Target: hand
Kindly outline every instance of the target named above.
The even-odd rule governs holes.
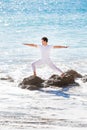
[[[26,43],[22,43],[24,45],[28,45]]]
[[[65,48],[68,48],[70,46],[65,46]]]

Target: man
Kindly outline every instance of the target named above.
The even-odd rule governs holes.
[[[40,66],[42,64],[46,64],[47,65],[54,70],[60,72],[62,75],[63,77],[63,71],[57,67],[55,65],[51,60],[50,56],[50,52],[51,48],[66,48],[69,46],[60,46],[54,45],[56,46],[48,45],[48,38],[47,37],[43,37],[41,40],[42,40],[42,45],[32,44],[23,44],[25,45],[33,47],[34,47],[38,48],[37,47],[40,49],[41,53],[41,59],[38,60],[32,63],[32,67],[34,75],[35,77],[36,75],[36,66]]]

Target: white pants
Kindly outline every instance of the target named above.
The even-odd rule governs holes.
[[[42,64],[46,64],[47,65],[52,69],[61,73],[63,73],[59,68],[55,66],[53,62],[52,62],[50,58],[47,59],[43,60],[45,59],[40,59],[32,63],[32,68],[35,73],[36,71],[36,66],[40,66]]]

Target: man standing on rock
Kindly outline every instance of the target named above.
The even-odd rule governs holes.
[[[38,60],[32,63],[32,67],[34,75],[35,77],[36,75],[36,66],[40,66],[42,64],[46,64],[47,65],[54,70],[60,72],[62,77],[63,75],[63,71],[57,67],[55,65],[52,61],[50,57],[50,50],[53,48],[68,48],[68,46],[60,46],[54,45],[56,46],[50,45],[48,45],[48,38],[46,37],[44,37],[40,40],[42,40],[42,45],[32,44],[23,44],[25,45],[33,47],[37,47],[36,48],[38,47],[40,49],[41,53],[41,59]]]

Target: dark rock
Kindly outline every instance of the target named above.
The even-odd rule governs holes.
[[[33,90],[37,90],[43,87],[40,86],[42,85],[28,85],[26,89]]]
[[[25,80],[21,81],[23,82],[18,85],[21,85],[21,88],[26,89],[24,88],[31,90],[36,90],[42,87],[41,83],[45,82],[44,81],[44,80],[37,76],[30,76],[26,78],[23,79]]]
[[[87,75],[86,75],[82,77],[82,80],[84,83],[87,82]]]
[[[74,79],[78,78],[82,78],[82,75],[77,72],[73,70],[69,70],[63,74],[65,75],[64,76],[68,75],[72,75],[74,78]]]
[[[47,80],[45,82],[46,85],[55,86],[61,87],[65,87],[71,84],[76,84],[75,81],[76,78],[82,78],[82,75],[77,72],[73,70],[67,70],[69,71],[65,72],[63,76],[61,77],[57,75],[53,75]]]
[[[31,90],[36,90],[42,88],[43,87],[45,87],[43,88],[52,86],[55,87],[62,87],[62,88],[66,87],[70,85],[77,85],[77,83],[75,81],[76,78],[81,78],[82,76],[82,75],[73,70],[68,70],[70,71],[65,72],[63,76],[62,77],[57,75],[52,75],[49,79],[45,80],[44,80],[37,76],[31,76],[27,78],[24,78],[24,80],[22,82],[21,84],[20,82],[21,88],[26,89],[24,88]]]
[[[53,75],[46,81],[45,82],[45,83],[50,85],[53,86],[64,87],[69,85],[75,83],[74,78],[72,75],[67,75],[69,74],[66,75],[62,77],[61,77],[57,75]]]
[[[75,84],[77,85],[77,83],[75,83],[75,79],[78,78],[82,78],[82,75],[77,72],[73,70],[68,70],[68,71],[64,73],[62,77],[61,77],[57,75],[53,75],[47,80],[45,82],[46,85],[52,86],[65,87],[71,85],[72,84],[76,85]]]
[[[0,78],[0,80],[7,80],[11,82],[14,82],[14,80],[9,76],[5,77]]]

